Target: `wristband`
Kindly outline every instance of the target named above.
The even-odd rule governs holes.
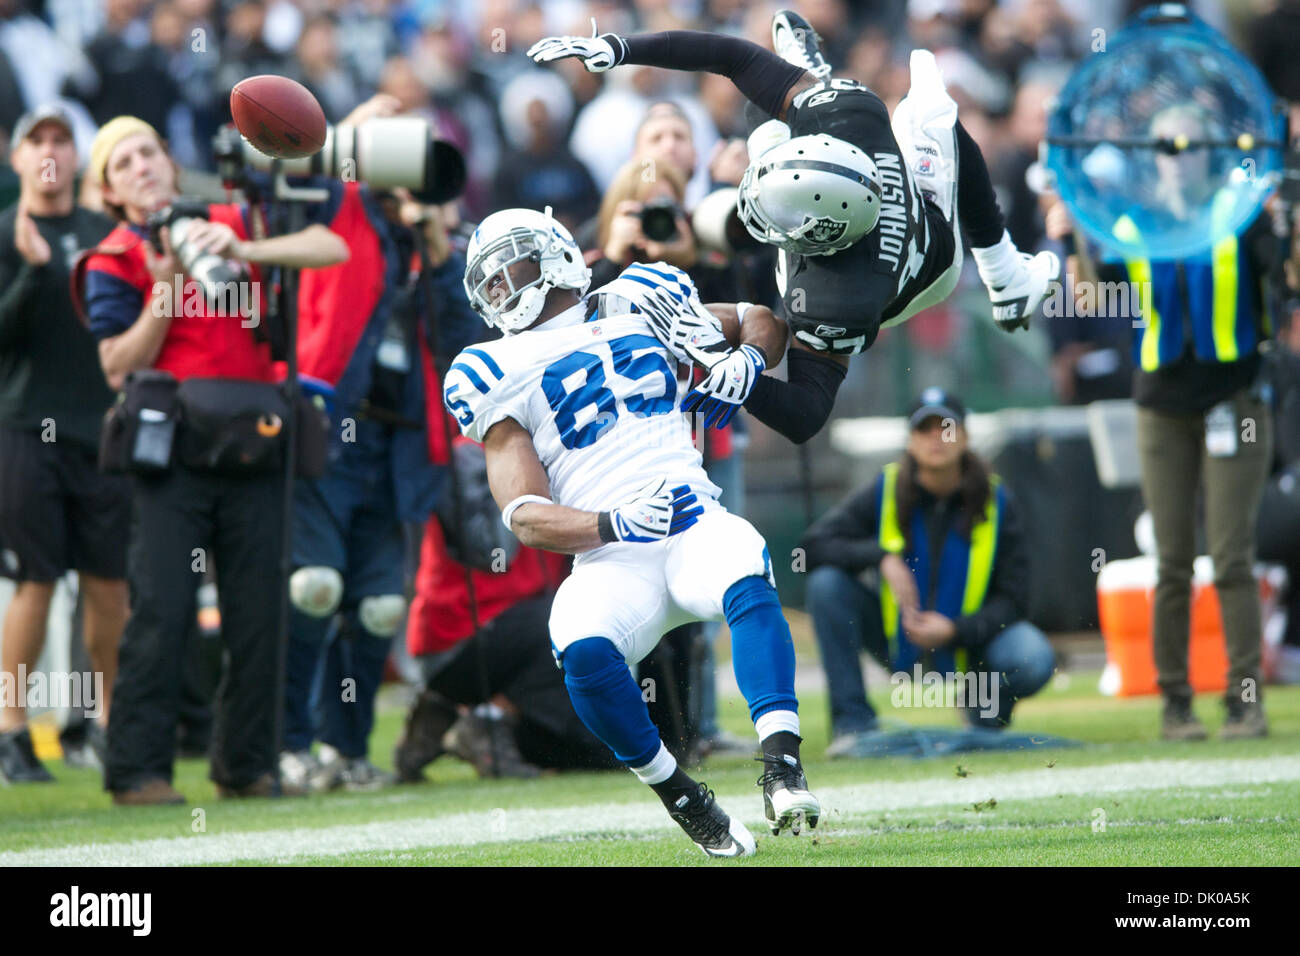
[[[503,510],[501,515],[502,521],[506,528],[513,533],[511,523],[513,515],[518,508],[527,503],[538,503],[553,504],[552,500],[540,495],[525,494],[518,497],[509,502]]]
[[[735,302],[738,326],[743,326],[744,317],[748,310],[754,308],[754,302]]]
[[[618,540],[614,528],[610,512],[598,512],[598,534],[602,542],[607,543],[613,543]]]

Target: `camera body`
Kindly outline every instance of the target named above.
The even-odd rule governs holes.
[[[247,264],[203,251],[190,240],[190,231],[197,222],[209,220],[208,204],[202,200],[181,197],[149,215],[146,224],[151,244],[158,253],[162,254],[161,229],[168,227],[172,248],[185,273],[200,284],[208,304],[213,306],[230,301],[230,291],[235,283],[245,282],[251,277]]]
[[[681,207],[671,199],[664,197],[650,200],[643,204],[639,216],[642,232],[647,239],[656,242],[668,242],[678,237],[677,219],[683,214]]]

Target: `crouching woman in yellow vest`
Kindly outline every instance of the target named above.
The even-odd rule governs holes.
[[[831,700],[832,743],[828,756],[853,755],[860,735],[876,728],[876,715],[866,697],[859,654],[863,648],[896,673],[937,672],[958,691],[954,702],[973,725],[997,728],[1007,725],[1015,702],[1037,692],[1053,674],[1054,654],[1044,634],[1025,620],[1029,558],[1023,531],[1006,488],[967,447],[964,406],[955,396],[933,387],[922,392],[909,418],[910,433],[903,459],[887,466],[872,483],[849,496],[808,530],[802,541],[808,563],[807,608],[813,620]],[[974,671],[976,680],[956,677]]]
[[[1208,734],[1192,710],[1188,668],[1191,583],[1196,546],[1198,489],[1204,488],[1205,539],[1212,559],[1229,661],[1223,738],[1259,737],[1268,733],[1259,687],[1261,628],[1258,588],[1253,575],[1255,517],[1270,466],[1273,428],[1259,347],[1272,335],[1266,279],[1281,260],[1266,211],[1239,235],[1221,228],[1235,202],[1230,188],[1216,188],[1206,150],[1191,149],[1172,155],[1156,154],[1156,195],[1172,218],[1185,221],[1208,206],[1216,234],[1225,232],[1202,254],[1177,261],[1136,258],[1095,266],[1082,248],[1068,260],[1078,288],[1091,281],[1131,283],[1140,315],[1134,315],[1134,399],[1138,407],[1138,440],[1143,498],[1152,516],[1158,555],[1158,572],[1153,611],[1154,656],[1163,700],[1161,737],[1176,740],[1203,740]],[[1183,104],[1164,109],[1152,119],[1151,135],[1172,140],[1222,136],[1217,120],[1199,105]],[[1048,237],[1066,239],[1073,225],[1060,201],[1047,215]],[[1132,245],[1140,241],[1142,232],[1132,216],[1123,215],[1112,228],[1117,238]]]

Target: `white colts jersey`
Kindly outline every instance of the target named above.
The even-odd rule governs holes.
[[[679,380],[676,360],[654,335],[644,316],[628,313],[583,322],[586,307],[582,303],[537,328],[462,350],[451,366],[445,379],[444,400],[465,435],[481,443],[492,426],[506,417],[514,419],[531,434],[536,452],[548,475],[554,502],[585,511],[607,511],[628,499],[651,479],[667,475],[669,486],[690,485],[708,508],[720,492],[703,471],[701,455],[692,441],[688,419],[678,408],[685,386]]]

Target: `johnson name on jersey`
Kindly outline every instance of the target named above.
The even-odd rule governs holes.
[[[826,340],[865,335],[857,351],[870,345],[881,323],[898,313],[915,294],[926,287],[951,259],[951,244],[942,245],[943,217],[937,208],[923,199],[893,133],[888,110],[877,95],[853,81],[836,79],[826,86],[813,87],[798,95],[790,107],[789,123],[793,137],[823,133],[848,142],[871,157],[881,174],[881,212],[877,226],[848,250],[829,256],[780,255],[777,278],[792,328],[808,330]]]
[[[670,485],[689,484],[704,500],[720,494],[703,470],[701,455],[693,443],[688,418],[678,410],[685,384],[679,382],[677,360],[654,334],[644,314],[612,314],[586,321],[588,303],[581,303],[538,328],[467,348],[458,355],[446,375],[443,400],[465,435],[481,443],[495,423],[511,417],[530,433],[540,461],[546,469],[554,502],[582,510],[606,511],[628,498],[654,476],[668,475]]]

